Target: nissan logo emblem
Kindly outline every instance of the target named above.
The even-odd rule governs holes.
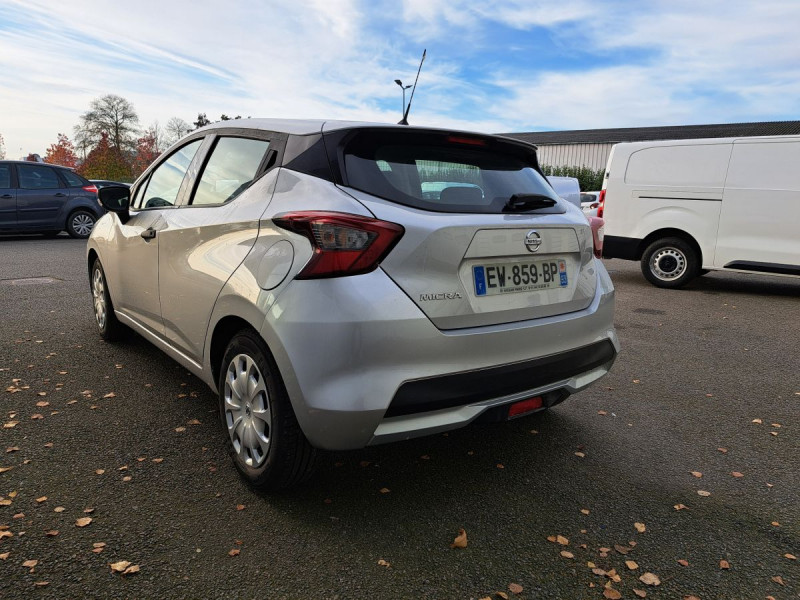
[[[542,239],[540,234],[535,230],[531,230],[526,234],[524,242],[527,249],[531,252],[536,252],[540,247],[542,243]]]

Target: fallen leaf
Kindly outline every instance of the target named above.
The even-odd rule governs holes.
[[[785,558],[791,560],[797,560],[797,558],[795,555],[788,553],[787,553],[783,555],[784,557]]]
[[[11,499],[7,499],[4,498],[0,499],[0,506],[9,506],[12,504],[12,500]]]
[[[132,476],[126,476],[122,478],[123,483],[124,482],[128,482],[132,480]]]
[[[467,548],[467,535],[465,529],[461,528],[458,535],[450,545],[451,549],[460,548]]]
[[[495,466],[499,469],[504,469],[504,465],[500,463],[499,463]]]
[[[12,453],[20,450],[21,449],[17,446],[11,446],[13,447],[9,447],[6,449],[6,453]]]
[[[93,519],[90,517],[83,517],[77,519],[75,525],[82,528],[87,526],[91,523]]]
[[[47,393],[45,392],[38,392],[37,394],[38,396],[43,397],[47,395]]]
[[[775,576],[771,577],[771,579],[773,582],[777,583],[782,586],[786,585],[785,584],[785,583],[780,576]]]
[[[36,581],[38,582],[34,582],[34,586],[37,587],[44,587],[50,584],[49,583],[48,581]]]
[[[505,592],[499,591],[498,591],[494,594],[504,600],[508,600],[508,596]]]
[[[198,419],[194,418],[187,422],[187,425],[201,425],[201,423]]]
[[[232,557],[237,556],[241,553],[240,549],[236,548],[232,549],[228,552],[228,555]]]
[[[676,562],[681,565],[685,567],[689,566],[689,562],[685,559],[680,559]]]
[[[626,555],[631,549],[627,547],[617,544],[614,547],[615,550],[621,554]]]
[[[423,460],[430,460],[430,456],[428,455],[422,455],[420,458]]]
[[[634,561],[629,560],[625,561],[625,563],[628,569],[633,570],[639,569],[638,568],[638,564]]]
[[[137,573],[141,570],[139,565],[132,565],[124,570],[122,574],[123,576],[125,575],[129,575]]]
[[[620,592],[612,588],[605,588],[603,593],[603,597],[609,600],[619,600],[623,597]]]
[[[772,521],[774,522],[771,522],[771,525],[776,527],[780,527],[780,523],[776,521]]]
[[[557,535],[556,538],[556,542],[559,544],[564,546],[569,545],[569,539],[561,535]]]
[[[98,475],[101,475],[105,473],[105,470],[103,469],[98,469],[94,472]]]
[[[181,426],[177,427],[175,429],[176,432],[183,432],[187,429],[185,427]]]
[[[50,530],[45,533],[45,535],[48,537],[54,537],[58,535],[60,531],[56,530]]]
[[[106,543],[104,542],[95,542],[91,545],[93,545],[93,548],[102,548],[106,546]]]
[[[164,459],[162,458],[156,458],[152,459],[152,462],[155,463],[159,464],[163,462]]]
[[[113,563],[108,564],[113,572],[117,572],[122,573],[131,565],[131,561],[126,561],[122,560],[124,561],[120,561]]]
[[[744,475],[740,472],[735,471],[731,472],[731,474],[733,477],[738,478],[744,477]]]
[[[27,560],[22,563],[23,568],[28,568],[32,569],[37,565],[39,561],[35,559],[30,559],[32,560]]]
[[[13,537],[13,533],[10,531],[6,530],[2,530],[1,532],[0,530],[0,539],[2,539],[6,537]]]
[[[14,428],[19,422],[20,421],[10,421],[5,423],[4,422],[3,428],[7,428],[6,429],[10,428]]]
[[[388,562],[383,559],[379,559],[376,563],[380,566],[388,567],[387,568],[391,566],[389,562]]]
[[[586,457],[585,456],[585,453],[581,452],[574,452],[575,456],[582,458]]]
[[[236,506],[236,510],[239,511],[241,511],[245,509],[246,507],[245,505],[241,504],[240,504]]]
[[[707,497],[711,495],[711,492],[710,492],[703,490],[699,490],[697,491],[698,495],[699,495],[703,497]]]
[[[639,384],[640,382],[640,380],[638,379],[634,379],[633,382],[635,384]]]
[[[723,454],[726,453],[729,451],[726,448],[720,447],[716,449]]]
[[[66,509],[62,506],[58,506],[54,508],[54,512],[59,513],[63,512]]]
[[[641,590],[639,589],[633,588],[633,591],[635,595],[641,598],[645,598],[647,594],[645,590]]]
[[[524,587],[516,583],[510,583],[508,587],[511,592],[516,595],[522,593]]]
[[[10,466],[6,467],[0,467],[0,473],[8,472],[14,468],[13,466]]]
[[[694,477],[699,478],[700,478],[703,476],[702,472],[696,471],[692,471],[690,472]]]
[[[560,555],[565,558],[572,559],[574,558],[574,554],[568,551],[562,551],[561,550]]]
[[[35,500],[37,503],[43,503],[43,502],[47,501],[48,497],[47,496],[43,496],[38,498]]]
[[[639,580],[647,585],[656,586],[660,585],[661,582],[657,575],[649,572],[645,572],[641,577],[640,575]]]
[[[752,423],[757,424],[762,424],[762,420],[758,418],[752,420]]]
[[[700,600],[700,598],[696,596],[692,595],[685,595],[683,598],[683,600]]]
[[[390,493],[390,489],[385,487],[384,487],[379,490],[382,494]]]
[[[646,530],[646,525],[642,523],[637,522],[633,524],[638,533],[644,533]]]
[[[34,414],[31,417],[32,420],[39,420],[44,418],[45,417],[41,414],[38,413]]]
[[[770,435],[774,436],[778,436],[778,432],[774,431],[772,431],[771,430]]]
[[[51,448],[55,445],[51,442],[49,442],[44,444],[44,447],[49,448]]]
[[[603,410],[599,410],[597,414],[600,415],[607,415],[607,412]]]
[[[720,559],[719,565],[720,569],[726,570],[730,569],[730,563],[726,560],[722,559],[721,561]]]
[[[673,506],[676,511],[685,510],[689,508],[686,505],[682,504],[677,504]]]
[[[49,406],[50,403],[46,401],[40,401],[36,403],[37,408],[38,407],[45,407]]]
[[[585,515],[589,515],[590,514],[590,510],[588,509],[581,509],[581,511],[580,512]]]

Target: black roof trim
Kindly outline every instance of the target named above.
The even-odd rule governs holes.
[[[511,133],[498,134],[538,145],[590,143],[609,143],[666,140],[706,138],[723,138],[784,135],[800,135],[800,121],[777,121],[775,122],[763,122],[651,127],[579,130]]]

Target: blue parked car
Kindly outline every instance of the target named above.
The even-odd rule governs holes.
[[[67,167],[23,161],[0,161],[0,233],[41,233],[54,236],[65,229],[72,238],[88,238],[97,219],[107,211],[98,203],[96,186]]]

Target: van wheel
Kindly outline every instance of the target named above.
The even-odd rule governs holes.
[[[657,240],[647,247],[641,259],[641,269],[646,279],[655,286],[665,288],[680,288],[699,275],[700,267],[698,254],[691,245],[681,238],[670,237]]]
[[[253,331],[245,329],[235,335],[225,351],[218,383],[221,422],[226,434],[228,451],[239,473],[254,488],[265,491],[283,489],[299,484],[313,473],[316,451],[305,437],[298,423],[277,368],[262,339]]]

